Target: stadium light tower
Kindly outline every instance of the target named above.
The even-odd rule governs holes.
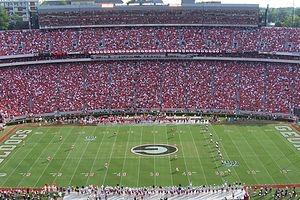
[[[293,11],[292,22],[292,26],[295,27],[295,0],[293,0]]]

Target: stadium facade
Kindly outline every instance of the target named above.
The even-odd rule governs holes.
[[[65,174],[71,175],[71,180],[61,179],[70,183],[74,177],[86,150],[90,147],[92,159],[84,160],[94,166],[97,156],[104,167],[96,172],[86,171],[79,175],[88,179],[100,174],[104,184],[110,164],[99,155],[101,143],[109,144],[103,149],[111,160],[115,143],[120,134],[127,139],[118,141],[123,149],[116,154],[116,158],[125,158],[122,164],[116,162],[115,166],[123,165],[119,173],[111,173],[107,176],[117,176],[120,182],[128,175],[123,171],[130,134],[138,138],[134,146],[139,152],[147,150],[145,146],[140,145],[143,136],[140,127],[133,128],[129,126],[119,131],[119,127],[105,127],[100,144],[92,145],[98,135],[87,135],[76,126],[62,128],[75,143],[71,144],[62,135],[56,139],[61,130],[47,125],[70,123],[78,124],[151,123],[196,123],[202,126],[188,126],[189,132],[185,133],[185,126],[171,127],[159,127],[155,132],[151,126],[146,127],[145,141],[157,141],[158,131],[165,131],[162,139],[165,143],[174,142],[173,137],[179,145],[161,144],[160,149],[171,147],[185,159],[183,149],[192,156],[197,153],[199,147],[211,157],[199,155],[190,159],[193,166],[202,167],[203,178],[206,176],[201,161],[205,161],[211,170],[212,177],[224,181],[224,176],[231,176],[231,170],[225,169],[224,165],[240,165],[237,160],[223,160],[224,152],[223,141],[228,142],[234,146],[231,134],[221,140],[215,130],[202,115],[212,115],[209,122],[217,122],[220,115],[233,122],[240,116],[247,120],[253,118],[273,120],[277,119],[294,122],[298,120],[300,105],[300,29],[262,27],[259,21],[259,6],[255,5],[208,3],[192,4],[175,7],[158,3],[141,3],[130,5],[118,5],[118,1],[99,1],[95,4],[42,5],[38,9],[39,29],[4,31],[0,32],[0,122],[10,123],[37,122],[28,133],[34,132],[33,142],[37,148],[36,155],[48,151],[41,139],[45,135],[42,129],[50,132],[57,130],[44,142],[56,152],[54,156],[47,155],[42,164],[46,166],[33,184],[38,185],[49,165],[54,162],[56,153],[65,159],[58,159],[61,171],[49,173],[54,182]],[[136,195],[156,198],[185,196],[214,199],[221,198],[236,194],[241,198],[248,199],[247,189],[240,182],[233,185],[191,187],[190,176],[194,171],[183,171],[184,180],[190,185],[185,188],[180,186],[165,188],[154,186],[150,188],[102,187],[62,188],[47,186],[32,193],[39,195],[51,194],[61,196],[60,192],[69,192],[72,198],[80,193],[85,197],[91,195],[129,197]],[[244,138],[246,146],[242,151],[247,152],[239,157],[245,161],[259,159],[260,166],[268,173],[264,160],[256,156],[268,140],[272,140],[274,149],[263,149],[264,154],[268,154],[266,160],[276,164],[282,178],[287,178],[291,169],[283,169],[276,162],[272,153],[279,154],[278,160],[294,165],[287,155],[297,155],[299,146],[297,132],[278,132],[294,129],[278,126],[276,131],[285,138],[272,138],[266,132],[275,132],[267,125],[261,130],[256,127],[248,129],[253,140],[248,142],[244,135],[238,135]],[[15,135],[4,135],[6,157],[16,148],[27,149],[20,129]],[[20,173],[15,182],[5,172],[1,172],[2,181],[19,185],[35,171]],[[161,160],[168,163],[161,166],[170,166],[166,174],[172,179],[180,170],[178,166],[171,166],[171,159]],[[68,171],[73,165],[65,162],[73,151],[77,152],[73,157],[80,158],[75,171]],[[9,196],[28,194],[32,190],[14,189],[0,193]],[[255,175],[261,172],[242,165],[244,175],[249,175],[256,183]],[[276,145],[284,139],[290,142],[289,150],[285,151]],[[295,185],[291,184],[285,191],[295,198]],[[155,171],[147,172],[147,177],[155,180],[159,173]],[[84,141],[74,141],[82,135],[86,136]],[[234,127],[226,129],[230,134],[236,131]],[[20,152],[30,156],[32,149]],[[277,190],[275,194],[281,196],[285,190]],[[244,159],[251,149],[251,159]],[[86,149],[76,150],[77,143]],[[268,192],[269,188],[265,186],[260,193]],[[291,175],[289,184],[298,177]],[[15,165],[10,165],[9,170],[16,171]],[[102,132],[102,127],[97,127],[92,130]],[[87,125],[83,130],[93,133]],[[246,130],[242,128],[235,132],[239,134]],[[63,144],[71,147],[67,149],[61,148]],[[232,152],[241,152],[237,146]],[[191,144],[193,140],[194,150],[190,150]],[[155,167],[155,158],[150,163]],[[2,162],[10,163],[3,158]],[[172,159],[177,160],[177,154]],[[62,172],[65,165],[67,170]],[[30,168],[37,163],[37,159]]]
[[[9,31],[0,33],[2,50],[0,48],[2,77],[1,81],[2,95],[1,109],[5,116],[9,118],[69,112],[76,113],[100,111],[123,111],[138,112],[156,110],[165,111],[169,110],[189,112],[203,111],[208,112],[251,113],[276,115],[290,119],[294,117],[294,111],[299,108],[299,52],[299,29],[287,28],[266,28],[259,25],[259,5],[240,5],[212,3],[200,3],[193,6],[174,7],[167,5],[119,5],[107,8],[94,5],[50,5],[40,6],[38,10],[40,30]],[[170,76],[159,70],[149,78],[148,83],[160,82],[152,88],[142,88],[136,83],[140,81],[137,75],[143,73],[145,65],[149,71],[155,66],[169,70]],[[98,74],[107,78],[101,87],[91,91],[94,86],[92,81],[87,77],[93,77],[88,70],[100,67]],[[199,70],[207,70],[207,82],[199,83],[192,88],[189,77]],[[48,94],[49,87],[41,87],[38,82],[34,83],[52,68],[57,75],[43,81],[45,85],[51,86],[54,90]],[[246,66],[255,71],[258,70],[261,81],[261,85],[252,85],[250,90],[246,90],[257,77],[251,77]],[[18,78],[16,74],[29,74],[22,77],[20,85],[9,88],[7,82]],[[70,83],[61,76],[62,70],[71,75],[68,70],[79,72],[73,75],[74,83]],[[92,106],[86,99],[88,95],[91,99],[104,95],[107,99]],[[120,92],[125,84],[130,84],[133,91],[140,91],[140,93]],[[209,100],[203,101],[197,92],[202,90],[206,88],[205,94],[209,94]],[[126,83],[119,77],[118,71],[122,69],[129,72],[122,75]],[[167,103],[170,99],[179,99],[176,103]],[[231,93],[221,93],[225,86]],[[96,90],[105,92],[97,95]],[[175,87],[176,92],[172,92],[171,87]],[[226,72],[229,78],[222,77]],[[76,89],[78,97],[73,96]],[[254,90],[261,93],[253,95]],[[135,72],[129,66],[135,66]],[[164,83],[168,77],[170,83]],[[243,82],[246,78],[251,82]],[[270,84],[270,80],[278,82]],[[12,69],[16,72],[10,75]],[[224,82],[218,86],[218,81]],[[118,103],[114,105],[115,97]],[[218,71],[225,72],[218,75]],[[117,81],[121,85],[114,85]],[[15,94],[17,98],[10,98]],[[32,84],[38,88],[33,89]],[[143,98],[149,99],[143,102]],[[244,104],[252,104],[253,107]],[[156,106],[152,107],[154,101]]]

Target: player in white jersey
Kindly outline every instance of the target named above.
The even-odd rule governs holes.
[[[108,169],[109,164],[106,162],[104,165],[105,168]]]
[[[50,156],[49,157],[48,155],[47,160],[49,163],[52,159],[52,157]]]

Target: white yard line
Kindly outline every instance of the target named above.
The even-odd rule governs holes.
[[[209,143],[208,146],[210,152],[210,156],[216,157],[215,156],[213,152],[215,151],[211,148],[211,146]],[[219,172],[219,167],[218,166],[215,162],[214,160],[213,162],[215,166],[217,171],[218,170]],[[224,177],[220,176],[221,180],[224,182],[225,182],[224,179]],[[208,134],[210,131],[206,132],[202,134]],[[204,127],[204,125],[203,125],[199,127]],[[204,138],[205,140],[205,137]]]
[[[126,161],[128,148],[128,144],[130,139],[131,131],[131,126],[128,127],[130,127],[129,131],[129,135],[128,136],[126,145],[125,154],[123,162],[123,164],[121,173],[120,184],[119,184],[121,187],[122,183],[123,175]]]
[[[272,158],[272,154],[271,156],[267,150],[266,152],[266,148],[265,150],[264,145],[261,144],[260,140],[258,140],[254,135],[255,139],[256,140],[257,140],[259,144],[263,147],[264,150],[275,164],[276,164],[279,169],[281,169],[277,162]],[[255,154],[253,147],[252,149],[252,146],[248,143],[247,139],[244,138],[248,145],[249,147],[250,145],[250,147]],[[284,176],[288,179],[290,183],[292,183],[288,176],[284,174]],[[282,153],[273,142],[272,140],[272,142],[277,149]],[[263,162],[261,162],[263,165],[264,166]],[[285,156],[283,153],[284,157],[285,157]],[[291,163],[290,160],[289,162]],[[273,177],[272,178],[274,181]]]
[[[257,158],[260,162],[263,167],[266,171],[267,173],[271,178],[274,184],[275,183],[276,185],[276,182],[271,175],[267,169],[262,161],[258,155]],[[252,147],[248,142],[246,139],[244,139],[249,147],[250,147],[251,151],[255,154],[255,152]],[[259,183],[258,181],[257,183]],[[265,152],[265,149],[264,150]]]
[[[43,154],[46,149],[47,151],[47,148],[55,137],[54,135],[53,137],[50,141],[42,151],[39,156],[38,158]],[[36,159],[29,169],[28,172],[30,172],[35,164],[37,163],[39,159]],[[25,177],[24,177],[19,181],[18,186],[18,188],[20,184],[24,179]]]
[[[220,142],[220,139],[217,134],[214,128],[213,129],[213,125],[210,124],[209,127],[210,125],[211,129],[213,132],[215,136]],[[224,147],[222,149],[222,150],[225,154],[228,159],[230,159],[229,156],[229,154],[225,151]],[[235,169],[233,170],[235,174],[236,174],[239,179],[239,182],[241,182],[241,180],[242,180],[238,174]],[[240,152],[239,153],[239,157],[242,157],[243,160],[246,164],[247,166],[247,164],[244,160]],[[221,175],[221,179],[224,181],[222,182],[225,182],[223,177]],[[220,145],[221,146],[223,146],[222,144],[221,142]],[[256,181],[255,177],[254,178]],[[239,152],[239,149],[238,150]]]
[[[157,180],[156,179],[156,175],[155,177],[156,171],[155,160],[155,156],[153,156],[154,160],[153,164],[154,166],[153,173],[154,177],[153,175],[154,179],[154,185],[156,185]],[[155,134],[156,136],[155,127],[154,130],[154,135],[153,133],[154,144],[156,144],[155,141]]]
[[[52,156],[53,159],[58,152],[66,139],[71,133],[74,128],[72,128],[67,135],[63,141],[62,140],[59,146],[55,152]],[[35,187],[36,187],[39,181],[42,177],[49,166],[51,162],[48,162],[42,173],[39,177],[34,186]],[[50,145],[50,142],[49,143]]]
[[[179,133],[177,133],[179,136],[180,143],[182,151],[183,158],[185,166],[185,172],[187,173],[188,170],[187,165],[184,154],[183,147],[180,135],[181,135],[180,131]],[[189,184],[191,184],[191,181],[189,176],[187,174],[186,178],[187,177]],[[177,131],[177,126],[176,129]]]
[[[137,183],[137,187],[139,187],[140,172],[140,166],[141,160],[141,156],[138,156],[139,161],[138,164],[139,162],[138,167],[138,174]],[[140,145],[142,144],[143,129],[144,126],[142,126],[141,130]]]
[[[14,154],[15,154],[22,149],[23,149],[21,144],[19,144],[15,152],[14,150],[8,157],[9,158],[5,160],[3,165],[1,165],[1,169],[2,168],[9,162],[9,160],[13,158],[14,160],[15,158],[14,159]],[[34,136],[33,132],[39,132],[37,131],[33,131],[23,140],[25,141],[30,140],[28,139],[32,137],[33,134]],[[14,134],[19,130],[20,129],[17,129]],[[26,130],[31,130],[29,129],[23,129]],[[27,153],[25,157],[28,155]],[[40,140],[42,138],[41,136]]]
[[[202,168],[202,173],[204,177],[205,181],[205,184],[209,183],[207,182],[207,178],[204,172],[204,170],[201,159],[200,158],[200,154],[199,154],[197,146],[192,133],[191,130],[190,125],[188,126],[189,128],[189,132],[192,138],[196,151],[198,159],[199,163],[200,161],[201,170]]]
[[[40,137],[39,141],[32,148],[24,157],[14,169],[6,178],[6,179],[3,184],[4,186],[5,184],[8,180],[10,177],[10,176],[14,174],[16,170],[20,165],[27,157],[35,148],[39,143],[40,141],[44,136],[43,134],[43,137]],[[17,150],[12,156],[11,154],[8,160],[6,160],[6,161],[2,167],[4,167],[12,157],[14,157],[13,155],[19,151],[19,149],[22,149],[20,146],[18,150],[17,148]],[[49,130],[48,128],[48,130],[47,133]],[[26,139],[28,139],[27,137]]]
[[[296,167],[294,168],[296,168],[298,167],[294,165],[292,161],[280,150],[282,149],[279,149],[275,142],[271,139],[270,139],[271,141],[274,145],[281,153],[283,156],[284,157],[288,158],[286,159],[288,160],[290,161],[288,162],[292,163],[290,164]],[[294,151],[294,149],[291,149],[293,148],[288,145],[290,148],[290,149]],[[299,157],[300,155],[300,154],[297,154],[295,155]],[[270,138],[272,137],[266,136],[268,138]],[[287,141],[286,139],[285,141]]]
[[[85,149],[82,153],[79,161],[77,165],[71,178],[69,182],[69,186],[71,184],[72,180],[73,180],[76,173],[80,164],[81,164],[81,161],[83,157],[84,156],[86,151],[88,147],[90,142],[88,140],[85,148]],[[97,127],[95,126],[93,133],[93,135]]]
[[[116,141],[119,134],[119,127],[121,126],[118,126],[118,131],[117,131],[118,133],[115,137],[115,139],[111,150],[109,159],[108,163],[110,164],[113,152]],[[103,185],[104,185],[108,172],[109,169],[106,169],[106,170],[102,184]]]
[[[99,146],[94,160],[91,168],[90,173],[91,173],[95,165],[96,161],[98,158],[99,153],[105,137],[106,137],[107,130],[107,126],[104,132]],[[90,176],[88,176],[87,180],[85,185],[87,185],[90,178]]]
[[[239,153],[240,155],[240,157],[246,165],[248,169],[248,170],[252,170],[247,163],[244,158],[243,155],[236,144],[234,143],[230,136],[230,134],[228,134],[228,138],[229,138],[231,142],[235,147]],[[274,180],[267,170],[264,166],[263,164],[263,166],[268,174],[272,179],[275,184]],[[257,183],[259,183],[259,180],[258,182],[254,174],[252,174],[252,176]],[[224,130],[226,129],[224,128],[226,127],[222,126]],[[216,133],[213,127],[212,128],[214,131]],[[224,149],[225,153],[226,153],[226,152]],[[235,169],[234,172],[236,172]],[[240,178],[239,175],[238,177]]]
[[[296,153],[296,156],[300,158],[299,150],[298,150],[292,145],[291,144],[287,139],[280,134],[278,135],[283,139],[282,143],[283,142],[286,144],[286,148],[288,148],[292,151]],[[275,129],[276,133],[277,134],[279,133],[277,129],[276,130],[274,126],[273,128],[274,129],[273,132],[274,132]],[[285,124],[285,125],[290,127],[291,128],[288,124]],[[293,130],[295,131],[294,128]],[[296,132],[298,133],[297,130]]]
[[[170,174],[171,178],[172,186],[174,186],[174,183],[172,171],[171,160],[170,162],[171,156],[168,156],[169,162]],[[167,140],[167,144],[169,144],[168,137],[168,135],[166,125],[165,127],[165,132]]]
[[[69,151],[68,154],[59,170],[56,172],[61,173],[61,171],[63,168],[65,164],[69,159],[69,157],[72,151]],[[77,136],[75,141],[74,143],[75,145],[77,141],[80,137],[80,134],[76,134]],[[57,178],[57,175],[52,182],[55,183]],[[80,159],[80,157],[76,157],[76,159]],[[75,128],[74,126],[72,130]]]

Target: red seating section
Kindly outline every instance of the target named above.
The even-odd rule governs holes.
[[[64,12],[44,11],[41,9],[39,13],[39,24],[44,27],[57,26],[76,26],[99,25],[124,24],[231,24],[254,25],[258,25],[258,8],[240,9],[217,8],[213,6],[213,9],[205,7],[200,9],[192,9],[181,7],[171,8],[173,7],[163,7],[153,8],[151,5],[150,9],[145,8],[139,9],[121,9],[91,10],[82,10],[76,11],[64,10]]]
[[[0,111],[7,116],[13,116],[48,113],[58,111],[78,111],[104,109],[133,110],[155,110],[159,109],[166,110],[175,110],[216,109],[258,111],[270,113],[290,113],[293,108],[300,106],[300,69],[298,65],[284,64],[275,64],[248,62],[202,61],[130,61],[114,62],[105,62],[77,63],[20,67],[12,67],[0,68]]]
[[[180,51],[189,52],[240,52],[238,53],[259,51],[272,52],[300,52],[300,29],[278,28],[227,28],[213,27],[209,28],[197,27],[135,27],[133,28],[94,28],[72,29],[36,30],[29,30],[0,32],[0,56],[9,55],[40,53],[52,53],[57,54],[75,52],[85,53],[90,52],[113,53],[128,52],[126,53],[141,52],[176,52]]]

